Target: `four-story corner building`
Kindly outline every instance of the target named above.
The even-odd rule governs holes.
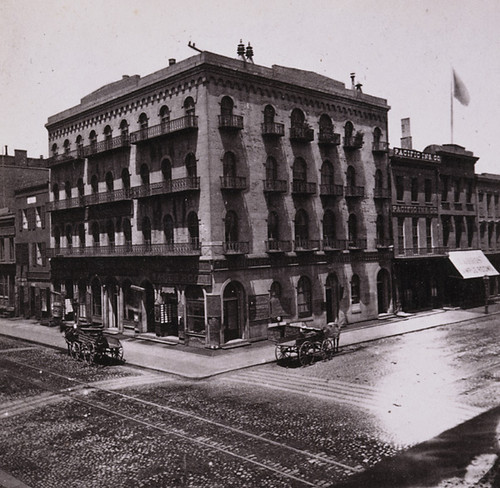
[[[53,286],[70,300],[79,319],[128,332],[165,334],[191,345],[214,347],[266,338],[268,323],[277,319],[321,324],[335,319],[341,310],[350,322],[366,320],[392,310],[391,270],[392,244],[390,237],[387,138],[387,102],[315,73],[277,66],[270,68],[205,52],[145,77],[131,76],[106,86],[83,98],[80,104],[48,119],[51,176],[50,191],[51,237],[50,255]]]

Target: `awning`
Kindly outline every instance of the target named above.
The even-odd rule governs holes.
[[[454,266],[464,279],[479,278],[486,276],[498,276],[499,274],[481,250],[474,250],[472,251],[457,251],[449,252],[449,258]]]

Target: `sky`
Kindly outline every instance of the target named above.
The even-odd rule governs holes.
[[[410,117],[414,149],[423,150],[427,145],[451,143],[451,75],[453,67],[469,91],[470,103],[465,107],[455,100],[453,104],[453,142],[465,147],[479,157],[475,172],[500,173],[500,135],[495,123],[500,107],[500,0],[250,0],[193,0],[186,2],[165,0],[0,0],[2,27],[0,31],[0,98],[2,106],[0,121],[0,154],[26,148],[31,157],[48,156],[48,139],[45,127],[48,117],[78,104],[83,96],[106,84],[120,79],[124,74],[144,76],[167,66],[169,58],[184,59],[197,54],[187,46],[190,40],[203,50],[234,57],[240,39],[254,47],[254,63],[266,66],[275,64],[314,71],[350,85],[350,73],[354,72],[365,93],[387,99],[391,109],[389,113],[389,141],[392,146],[400,146],[401,118]]]

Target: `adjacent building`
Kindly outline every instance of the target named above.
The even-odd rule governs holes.
[[[265,67],[254,64],[252,50],[238,45],[239,60],[205,52],[144,77],[127,76],[84,97],[79,105],[48,118],[50,161],[51,266],[53,287],[70,301],[78,319],[129,333],[169,335],[171,339],[202,347],[219,347],[266,338],[268,322],[279,319],[317,323],[333,320],[343,310],[349,322],[367,320],[392,311],[392,243],[390,229],[390,189],[388,175],[387,113],[389,109],[386,100],[363,93],[359,84],[346,88],[344,84],[316,73],[281,66]]]

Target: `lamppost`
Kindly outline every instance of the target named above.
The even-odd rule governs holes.
[[[489,291],[489,277],[490,276],[486,275],[484,276],[483,277],[484,286],[485,304],[485,312],[483,313],[487,314],[488,312]]]

